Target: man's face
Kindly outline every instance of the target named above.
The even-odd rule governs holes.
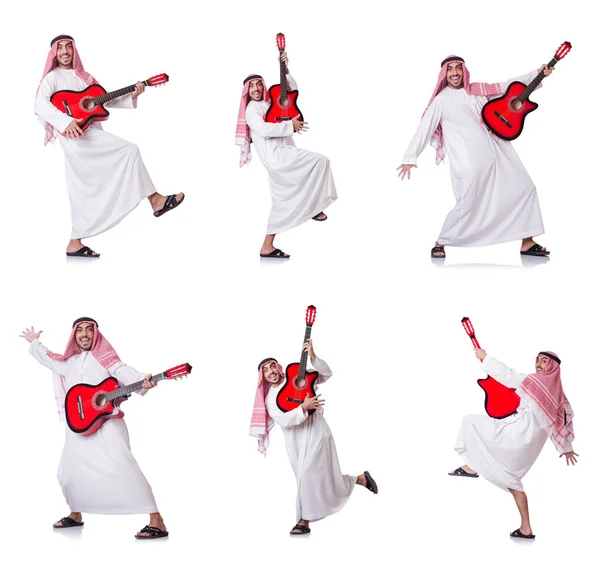
[[[68,40],[59,41],[57,49],[57,61],[60,68],[68,69],[72,69],[73,53],[73,45],[72,41]]]
[[[461,62],[456,61],[448,64],[447,71],[447,83],[449,87],[455,89],[459,89],[463,87],[463,67]]]
[[[263,376],[266,381],[273,386],[277,386],[281,381],[281,376],[277,368],[277,365],[275,361],[270,361],[262,366],[262,370]]]
[[[536,372],[542,372],[542,374],[545,370],[546,365],[548,362],[548,357],[543,355],[538,355],[536,359]]]
[[[93,323],[83,322],[77,326],[75,336],[76,342],[82,351],[87,351],[91,349],[95,327]]]
[[[262,82],[260,79],[254,79],[249,82],[249,90],[248,92],[251,99],[255,101],[261,101],[263,98],[264,90]]]

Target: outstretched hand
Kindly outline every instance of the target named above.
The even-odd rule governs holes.
[[[300,133],[309,129],[306,122],[300,120],[300,115],[298,115],[292,119],[292,121],[294,132],[296,132]]]
[[[559,458],[564,456],[566,461],[567,465],[571,464],[574,466],[577,462],[577,458],[579,455],[573,451],[561,454]]]
[[[409,181],[411,176],[410,171],[411,168],[415,168],[419,167],[415,164],[403,164],[396,168],[396,170],[400,170],[399,174],[398,175],[402,181],[406,175]]]
[[[30,327],[32,328],[25,329],[20,336],[20,337],[24,338],[30,343],[36,339],[38,339],[42,331],[35,332],[35,330],[33,326]]]
[[[301,406],[304,412],[310,411],[311,410],[315,410],[323,406],[326,400],[319,400],[321,394],[317,395],[314,397],[310,398],[308,392],[304,401]]]

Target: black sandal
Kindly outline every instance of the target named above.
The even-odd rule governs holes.
[[[313,217],[312,216],[312,220],[314,220],[318,222],[324,222],[329,217],[325,216],[325,218],[318,218],[325,213],[321,212],[319,213]]]
[[[153,213],[155,217],[159,217],[178,206],[184,201],[185,195],[182,195],[181,200],[177,201],[177,195],[173,194],[168,196],[167,196],[166,200],[161,210],[157,211]]]
[[[260,254],[261,259],[262,258],[279,258],[286,259],[290,257],[290,255],[285,253],[278,249],[275,249],[275,250],[268,254]]]
[[[535,535],[534,534],[526,535],[521,532],[520,529],[516,529],[516,530],[510,533],[510,537],[514,538],[529,539],[535,539]]]
[[[375,481],[369,473],[370,472],[366,471],[363,474],[366,480],[366,488],[370,491],[375,494],[378,494],[378,489],[377,485]]]
[[[431,250],[431,257],[434,258],[444,258],[446,257],[445,250],[443,246],[434,246]],[[440,254],[440,253],[444,255],[434,255],[436,254]]]
[[[90,248],[88,246],[84,246],[75,252],[66,252],[66,257],[73,257],[94,258],[99,258],[100,254],[96,253]]]
[[[467,472],[461,467],[459,467],[452,472],[447,474],[451,475],[449,476],[453,476],[468,477],[475,478],[479,477],[479,474],[471,474]]]
[[[305,535],[310,533],[311,531],[309,527],[304,525],[296,524],[290,532],[291,537],[292,536]],[[298,531],[299,532],[294,532],[294,531]]]
[[[136,534],[135,538],[140,540],[145,539],[153,539],[167,537],[169,533],[158,528],[146,525],[144,528],[139,531],[139,533],[148,533],[147,536]]]
[[[532,247],[525,251],[521,251],[520,254],[523,256],[528,256],[545,257],[549,255],[551,251],[544,250],[542,246],[536,243]]]
[[[74,527],[80,527],[84,525],[84,523],[82,522],[78,522],[73,519],[70,517],[64,517],[59,520],[60,525],[56,524],[58,523],[53,524],[53,528],[58,529]]]

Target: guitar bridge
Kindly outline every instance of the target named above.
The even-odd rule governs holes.
[[[288,402],[299,403],[303,403],[303,400],[291,398],[289,397],[285,400]]]
[[[500,119],[508,128],[512,128],[512,124],[497,111],[494,111],[494,115]]]
[[[293,119],[289,117],[275,117],[276,121],[289,121]]]
[[[83,420],[85,416],[84,417],[84,412],[82,403],[82,399],[81,396],[78,396],[77,399],[77,405],[80,419]]]
[[[63,101],[63,106],[67,115],[69,115],[71,118],[72,116],[72,114],[68,104],[66,101]]]

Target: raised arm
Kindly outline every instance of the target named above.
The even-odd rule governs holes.
[[[284,121],[280,123],[269,123],[264,121],[262,111],[258,105],[252,102],[248,104],[246,111],[246,119],[252,133],[264,138],[288,137],[293,135],[294,129],[292,121]]]
[[[73,118],[62,112],[58,109],[50,102],[50,98],[54,92],[51,82],[51,75],[47,75],[42,81],[37,95],[35,107],[35,113],[44,120],[48,122],[59,131],[63,133],[73,120]]]
[[[316,384],[321,384],[325,382],[332,376],[332,372],[328,364],[322,359],[315,355],[314,359],[311,358],[311,362],[316,371],[319,373]]]
[[[442,108],[440,103],[436,97],[425,113],[413,138],[409,146],[404,155],[402,162],[402,166],[411,165],[416,165],[419,156],[429,143],[434,132],[441,120],[442,116]]]
[[[24,330],[20,336],[27,340],[30,344],[29,351],[42,365],[50,369],[54,372],[59,374],[64,375],[65,371],[66,362],[53,359],[49,357],[47,348],[40,342],[39,337],[42,331],[36,331],[33,327]]]
[[[511,388],[518,388],[526,376],[513,369],[508,367],[504,364],[491,356],[486,354],[485,358],[481,364],[481,368],[489,375],[497,380],[504,385]]]

